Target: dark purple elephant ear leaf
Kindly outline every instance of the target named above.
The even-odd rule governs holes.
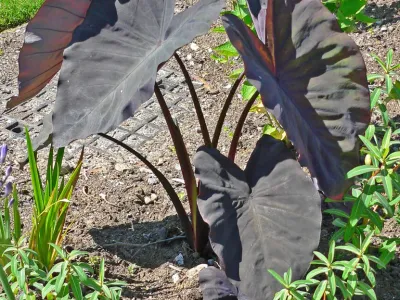
[[[345,179],[345,174],[359,163],[359,148],[358,135],[363,134],[370,120],[369,95],[365,64],[357,46],[346,34],[341,32],[334,16],[317,0],[274,0],[268,1],[266,25],[267,45],[263,44],[239,19],[231,15],[225,15],[223,19],[229,38],[242,56],[245,66],[247,78],[259,91],[267,109],[274,114],[283,126],[300,155],[302,163],[307,166],[320,190],[326,195],[335,199],[340,198],[352,182]]]
[[[294,280],[300,279],[305,274],[313,257],[313,252],[319,244],[321,221],[320,197],[312,182],[305,174],[296,160],[283,143],[265,135],[258,143],[244,172],[237,165],[214,149],[200,148],[194,159],[197,177],[201,183],[198,204],[199,210],[203,218],[209,225],[211,246],[219,259],[219,263],[229,279],[247,299],[256,300],[273,299],[275,293],[282,289],[279,283],[268,273],[268,269],[272,269],[282,275],[291,267]]]
[[[236,287],[231,283],[224,272],[214,267],[208,267],[199,272],[199,277],[200,289],[202,290],[203,296],[203,300],[245,300],[242,298],[238,298],[238,291]]]
[[[82,23],[90,6],[92,0],[46,0],[35,16],[26,27],[25,40],[19,56],[19,95],[11,98],[7,104],[7,108],[11,108],[31,98],[43,89],[60,69],[63,61],[63,51],[71,42],[74,30]]]
[[[247,0],[248,5],[258,37],[263,43],[267,45],[271,53],[273,63],[269,66],[275,75],[275,51],[274,38],[272,35],[268,35],[268,32],[274,32],[273,4],[273,0]]]
[[[82,23],[74,29],[68,28],[74,32],[66,49],[64,43],[61,51],[55,53],[56,58],[49,56],[42,60],[23,61],[21,69],[34,73],[33,69],[62,62],[57,94],[52,120],[52,139],[55,147],[62,147],[76,139],[85,138],[93,134],[107,132],[115,128],[122,122],[133,115],[138,106],[149,99],[154,94],[154,86],[158,67],[169,59],[176,50],[193,40],[196,36],[206,33],[214,20],[218,17],[223,5],[223,0],[201,0],[181,13],[174,16],[175,0],[117,0],[113,1],[93,0]],[[48,29],[36,43],[44,43],[41,52],[55,51],[52,45],[53,36]],[[57,21],[49,17],[41,26],[47,28],[58,28]],[[45,75],[46,80],[39,86],[30,92],[30,97],[46,84],[49,76]],[[48,13],[50,14],[57,9],[52,7]],[[68,18],[76,18],[75,14],[71,14]],[[37,29],[31,29],[36,35]],[[63,3],[65,1],[53,1]]]

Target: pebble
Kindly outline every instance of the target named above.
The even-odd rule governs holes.
[[[163,240],[165,240],[166,239],[168,234],[168,230],[164,227],[162,227],[158,229],[157,230],[156,234],[157,232],[158,239]]]
[[[151,197],[150,197],[153,202],[157,200],[158,198],[157,194],[153,194],[155,193],[151,194]]]
[[[387,26],[382,26],[380,30],[380,31],[384,32],[388,30]]]
[[[179,283],[180,277],[178,273],[175,273],[172,277],[173,284],[174,282],[176,284],[178,281]]]
[[[72,173],[74,171],[74,167],[73,167],[68,164],[63,164],[60,171],[60,175],[62,176]]]
[[[149,169],[144,167],[140,167],[139,170],[139,172],[145,173],[148,172],[146,173],[151,173],[153,172]]]
[[[199,50],[199,46],[197,44],[193,43],[192,44],[191,42],[190,47],[193,51],[195,51]]]
[[[7,88],[5,88],[1,91],[3,91],[3,93],[7,94],[11,94],[12,90],[11,92],[11,89]]]
[[[192,59],[192,55],[190,54],[188,54],[186,58],[187,60],[191,60]]]
[[[197,277],[197,276],[201,270],[202,270],[208,267],[207,264],[201,264],[187,271],[186,275],[190,278]]]
[[[148,184],[153,185],[158,184],[159,182],[158,178],[153,176],[150,176],[147,180]]]
[[[148,205],[154,203],[154,200],[151,199],[151,197],[146,196],[144,199],[145,204]]]
[[[182,254],[183,253],[180,253],[175,257],[174,262],[179,266],[183,266],[184,264],[184,258]]]
[[[115,166],[115,170],[122,172],[123,171],[130,169],[130,168],[127,164],[121,163],[116,163]]]

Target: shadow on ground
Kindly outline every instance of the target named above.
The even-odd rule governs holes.
[[[376,19],[380,21],[379,25],[392,24],[396,23],[400,18],[399,14],[400,10],[400,1],[395,1],[390,4],[386,4],[380,5],[372,1],[366,6],[365,13],[365,14]]]
[[[142,247],[139,245],[144,245],[159,240],[163,240],[182,235],[179,225],[179,220],[177,216],[170,216],[159,222],[148,222],[132,224],[126,224],[113,227],[111,226],[106,226],[102,228],[92,228],[89,232],[97,244],[111,253],[126,261],[144,268],[156,268],[165,263],[172,260],[181,252],[186,250],[187,244],[183,239]]]

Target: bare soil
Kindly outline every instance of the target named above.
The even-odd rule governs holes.
[[[71,226],[64,246],[68,249],[78,249],[90,251],[90,262],[97,262],[101,256],[106,259],[107,277],[125,280],[130,284],[124,291],[124,299],[181,299],[187,300],[202,299],[197,282],[197,277],[188,277],[188,270],[207,261],[191,250],[185,241],[181,240],[145,247],[136,247],[153,241],[177,236],[183,234],[173,206],[162,187],[141,162],[132,157],[130,164],[118,163],[99,153],[88,150],[85,156],[83,172],[74,196],[68,220]],[[222,65],[210,60],[210,49],[226,41],[226,35],[211,33],[193,41],[199,48],[193,51],[190,45],[178,50],[191,73],[195,75],[197,80],[205,83],[200,96],[208,126],[212,132],[225,99],[232,83],[227,76],[239,63]],[[367,14],[381,20],[370,29],[361,28],[358,32],[351,34],[363,53],[369,73],[380,71],[368,53],[372,52],[384,58],[388,49],[393,48],[395,52],[394,60],[400,63],[400,1],[378,0],[368,6]],[[17,64],[18,52],[23,40],[24,26],[0,33],[0,104],[17,91]],[[172,141],[165,130],[139,149],[172,181],[177,193],[184,193],[181,176]],[[400,254],[387,268],[376,273],[378,300],[400,299]],[[266,122],[264,115],[250,114],[244,127],[236,162],[243,168]],[[189,154],[194,155],[202,140],[191,102],[188,96],[187,111],[180,114],[179,126],[186,141]],[[29,227],[32,198],[28,169],[15,169],[14,176],[21,194],[21,207],[27,231]],[[226,154],[230,144],[230,136],[245,103],[236,96],[227,116],[219,147]],[[386,223],[383,235],[389,237],[400,237],[400,226],[392,219]],[[11,141],[9,158],[14,162],[18,161],[24,154],[20,146],[21,141]],[[326,247],[326,243],[332,233],[331,219],[327,217],[324,222],[321,238],[321,248]],[[391,116],[396,117],[400,115],[399,103],[389,104]],[[180,252],[184,257],[184,266],[178,268],[173,260]],[[39,164],[44,168],[46,156],[46,151],[39,153]],[[77,162],[75,158],[65,162],[66,173]],[[177,1],[177,10],[186,8],[186,1]],[[179,70],[175,62],[171,61],[166,67]],[[0,130],[0,141],[7,139],[7,134]],[[179,273],[179,283],[173,283],[172,276]],[[145,197],[153,197],[154,201],[146,204]],[[182,200],[188,211],[188,201],[184,196]],[[0,122],[5,121],[0,115]]]

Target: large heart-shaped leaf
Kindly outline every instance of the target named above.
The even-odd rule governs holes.
[[[63,61],[63,51],[71,42],[74,30],[82,23],[85,17],[92,0],[46,0],[35,16],[26,27],[25,40],[19,56],[19,95],[13,98],[7,103],[7,107],[11,108],[29,99],[34,96],[43,89],[60,69]]]
[[[229,280],[224,272],[214,267],[209,267],[200,271],[199,276],[200,289],[202,290],[204,300],[245,300],[241,297],[238,297],[238,290]]]
[[[64,60],[62,65],[53,117],[53,142],[56,147],[64,146],[76,139],[84,138],[92,134],[110,131],[132,115],[139,105],[150,98],[153,94],[157,68],[172,56],[176,50],[188,43],[197,36],[207,32],[213,20],[217,18],[223,5],[222,0],[203,0],[179,14],[174,15],[175,0],[93,0],[81,25],[75,29],[70,45],[64,50]],[[52,34],[40,33],[41,40],[50,45],[53,38]],[[28,70],[32,70],[36,65],[47,64],[48,57],[29,64]],[[49,17],[49,23],[45,24],[46,28],[55,28],[54,20]],[[31,32],[36,35],[36,29],[32,27]],[[32,47],[39,41],[33,41]]]
[[[246,25],[233,15],[225,15],[223,19],[229,38],[241,55],[245,64],[247,78],[261,93],[264,105],[278,118],[300,155],[302,162],[308,167],[320,189],[329,197],[339,198],[351,183],[345,180],[345,174],[360,162],[358,156],[359,150],[358,135],[363,133],[370,119],[369,96],[365,65],[358,47],[346,34],[341,32],[334,16],[317,0],[268,0],[266,33],[268,42],[266,45],[256,37]]]
[[[194,159],[197,178],[201,181],[198,205],[201,214],[210,227],[210,239],[213,250],[219,258],[222,267],[233,284],[250,299],[255,300],[273,299],[273,295],[282,288],[268,273],[268,269],[273,269],[281,275],[291,267],[294,280],[302,277],[308,268],[314,252],[319,243],[321,220],[320,197],[312,182],[305,174],[291,152],[287,149],[283,143],[265,135],[258,143],[244,171],[215,149],[200,148]]]

